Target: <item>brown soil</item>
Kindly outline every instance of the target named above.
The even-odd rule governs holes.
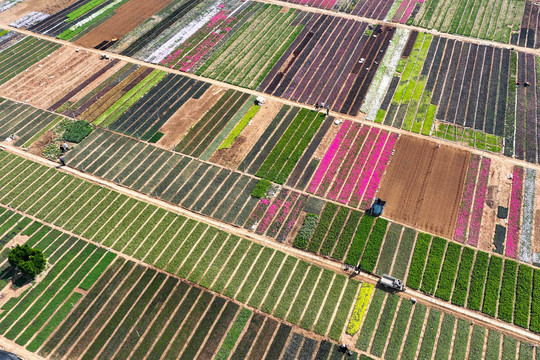
[[[36,155],[41,155],[43,151],[44,148],[50,143],[55,140],[56,137],[54,132],[52,130],[48,130],[50,131],[45,132],[42,136],[32,143],[28,149],[29,152]]]
[[[48,108],[59,100],[71,90],[87,79],[104,66],[106,62],[100,61],[98,55],[82,50],[78,52],[73,48],[69,47],[63,47],[52,54],[2,85],[0,88],[1,93],[12,99],[28,103],[40,108]]]
[[[236,138],[231,146],[227,149],[218,150],[211,156],[210,161],[223,166],[236,169],[259,138],[280,110],[282,106],[280,102],[273,100],[267,100],[266,104],[261,107],[251,121],[251,124],[248,124]]]
[[[70,101],[74,103],[79,101],[96,87],[108,79],[113,75],[119,70],[127,64],[123,61],[119,61],[116,65],[112,67],[100,76],[94,80],[94,81],[71,98]]]
[[[498,206],[502,206],[506,207],[509,205],[512,180],[508,179],[507,175],[512,173],[512,165],[497,158],[492,158],[488,182],[488,190],[486,198],[486,204],[484,207],[481,227],[479,235],[479,239],[478,248],[485,251],[493,251],[494,247],[493,240],[496,224],[507,226],[506,220],[497,218],[497,212]]]
[[[94,47],[104,41],[108,41],[114,39],[119,39],[134,29],[147,19],[171,3],[171,0],[132,0],[127,2],[114,11],[116,14],[95,28],[86,35],[75,41],[76,44],[87,47]]]
[[[335,125],[334,122],[325,135],[323,139],[317,148],[313,155],[313,158],[320,159],[322,159],[336,136],[342,124],[338,125]]]
[[[1,13],[0,14],[0,22],[5,23],[10,23],[20,18],[28,13],[33,11],[42,12],[48,14],[53,14],[76,2],[78,0],[26,0]]]
[[[202,95],[200,99],[190,99],[164,124],[160,130],[164,135],[157,143],[157,145],[166,149],[172,149],[198,120],[215,104],[224,93],[224,89],[213,85]]]
[[[19,234],[14,237],[14,238],[4,245],[5,248],[9,248],[14,247],[17,245],[23,245],[29,238],[29,236],[25,235],[21,235]]]
[[[406,135],[402,135],[395,148],[395,153],[382,181],[378,196],[387,202],[385,209],[385,216],[392,219],[423,230],[448,238],[452,236],[460,201],[469,158],[469,152]]]

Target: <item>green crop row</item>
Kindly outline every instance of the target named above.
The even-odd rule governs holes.
[[[293,246],[300,249],[304,249],[308,246],[309,241],[316,229],[318,221],[318,216],[315,214],[307,213],[303,223],[294,241]]]
[[[340,302],[333,322],[328,335],[332,339],[337,341],[340,339],[347,321],[349,314],[354,302],[360,283],[357,281],[350,279],[349,280],[346,286],[345,291]]]
[[[530,325],[529,329],[536,333],[540,333],[540,269],[534,269],[532,294],[531,307],[530,321]]]
[[[469,293],[467,303],[467,308],[474,310],[480,310],[483,296],[482,297],[485,283],[488,265],[489,256],[486,252],[478,251],[476,255],[475,263],[473,269],[469,289]]]
[[[364,248],[368,237],[371,231],[375,218],[368,215],[364,214],[357,229],[351,245],[348,252],[346,257],[345,264],[353,266],[357,266],[364,251]]]
[[[230,147],[233,143],[235,139],[248,124],[253,118],[257,113],[260,108],[260,105],[253,105],[248,111],[223,142],[219,147],[219,149],[226,149]]]
[[[452,304],[460,306],[464,306],[466,301],[469,284],[471,269],[473,264],[474,258],[475,253],[473,249],[465,247],[462,252],[457,276],[453,291],[451,300]]]
[[[256,185],[251,194],[252,197],[258,198],[260,199],[265,197],[267,192],[270,188],[272,186],[272,182],[268,180],[265,179],[261,179]]]
[[[495,256],[491,256],[488,271],[484,295],[484,299],[482,307],[482,312],[486,314],[494,317],[496,314],[497,305],[499,296],[502,268],[503,263],[502,258]]]
[[[333,221],[321,247],[320,252],[323,255],[329,256],[331,252],[334,247],[335,241],[338,239],[348,217],[350,211],[345,207],[340,207]]]
[[[515,300],[516,284],[516,278],[518,265],[515,261],[506,259],[505,261],[502,279],[501,291],[499,301],[498,314],[498,318],[499,318],[507,322],[512,322],[514,309]]]
[[[346,225],[345,225],[333,252],[331,257],[338,260],[342,260],[350,244],[353,237],[361,216],[361,212],[353,210],[350,215]]]
[[[311,298],[309,303],[306,308],[305,312],[300,323],[301,327],[307,330],[311,330],[321,307],[326,296],[330,285],[333,280],[335,274],[329,270],[324,269],[316,286],[312,292]]]
[[[344,288],[347,278],[343,275],[337,273],[333,280],[332,286],[329,291],[324,305],[323,306],[317,322],[313,330],[316,333],[320,335],[325,335],[326,333],[336,305],[339,302],[342,290]]]
[[[67,20],[65,21],[70,22],[76,19],[95,8],[107,0],[91,0],[82,6],[71,12],[66,15]]]
[[[514,324],[527,329],[529,326],[529,319],[531,307],[531,302],[533,269],[529,266],[520,263],[518,274],[516,288],[515,292],[516,294],[514,316]]]
[[[336,212],[338,208],[338,206],[332,203],[328,202],[325,207],[322,213],[318,224],[316,228],[312,238],[308,246],[307,251],[318,252],[322,242],[325,237],[329,227]]]
[[[435,291],[435,296],[445,301],[449,301],[451,296],[453,285],[455,281],[459,260],[460,255],[463,247],[453,242],[449,242],[442,267],[436,292]]]
[[[418,290],[421,282],[429,247],[431,240],[431,236],[427,234],[423,233],[419,233],[415,246],[407,279],[407,286],[413,289]]]
[[[379,289],[375,289],[374,294],[371,301],[361,329],[356,345],[357,348],[362,350],[367,351],[371,342],[373,338],[373,333],[377,324],[378,319],[384,302],[387,297],[393,296]]]
[[[311,266],[311,267],[305,278],[303,282],[287,317],[287,321],[288,321],[294,324],[299,324],[301,318],[312,291],[313,290],[321,272],[321,268]]]
[[[422,280],[421,291],[422,291],[430,295],[434,293],[441,269],[441,265],[448,241],[439,237],[434,237],[431,246],[424,274]]]
[[[385,235],[388,224],[388,220],[382,218],[378,218],[375,224],[371,233],[365,249],[364,253],[360,262],[360,268],[364,271],[371,273],[373,272],[379,256],[382,243]]]

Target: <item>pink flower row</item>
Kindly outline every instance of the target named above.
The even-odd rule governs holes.
[[[351,194],[365,164],[368,157],[374,145],[376,139],[379,134],[380,130],[376,128],[371,128],[371,129],[354,165],[347,181],[344,186],[342,191],[338,199],[340,203],[346,204]]]
[[[356,182],[356,187],[349,201],[349,205],[356,207],[358,206],[367,186],[369,182],[374,169],[378,161],[383,148],[388,136],[388,132],[382,131],[379,136],[373,149],[368,159],[360,177],[357,183]]]
[[[245,228],[246,228],[250,229],[263,215],[270,204],[270,200],[266,199],[261,199],[258,203],[256,207],[250,215],[246,223]]]
[[[454,240],[464,243],[465,241],[465,237],[469,222],[471,205],[473,200],[474,192],[480,159],[480,155],[473,155],[470,161],[468,170],[465,181],[464,190],[462,197],[461,205],[458,214],[458,216],[454,234]]]
[[[299,215],[308,197],[307,195],[302,194],[296,204],[294,208],[277,238],[278,241],[281,242],[285,241],[287,237],[293,228],[297,221]]]
[[[372,176],[368,187],[364,196],[361,204],[361,208],[365,209],[371,206],[373,199],[378,188],[383,175],[389,162],[396,142],[398,137],[397,133],[392,133],[388,139],[386,143],[385,147],[374,172]]]
[[[364,125],[360,130],[360,124],[354,124],[358,126],[357,136],[355,140],[346,155],[345,160],[341,165],[340,169],[329,191],[327,196],[329,199],[336,200],[349,174],[358,153],[361,148],[370,128]]]
[[[274,217],[276,213],[281,207],[288,194],[288,190],[282,188],[280,192],[273,202],[268,208],[265,215],[259,224],[255,232],[260,235],[264,234],[271,221]]]
[[[505,254],[510,257],[517,258],[518,251],[520,214],[523,189],[523,176],[524,172],[522,167],[514,166],[513,175],[513,179],[509,212],[508,227]]]
[[[344,137],[352,123],[349,121],[345,121],[341,127],[337,134],[318,167],[308,187],[307,191],[311,193],[315,193],[323,177],[340,145]]]
[[[279,229],[283,224],[288,214],[298,198],[300,194],[297,192],[292,192],[288,198],[284,203],[279,212],[277,217],[273,220],[272,224],[268,230],[267,235],[270,237],[274,237],[278,234]]]
[[[350,149],[353,142],[358,132],[360,125],[355,123],[351,127],[347,134],[343,140],[338,151],[335,156],[329,168],[326,173],[320,186],[316,193],[316,194],[320,196],[324,196],[330,186],[331,185],[336,173],[341,165]]]
[[[486,194],[487,190],[487,186],[489,174],[490,164],[490,159],[483,157],[479,175],[476,187],[475,198],[469,228],[468,244],[473,246],[477,246],[478,242],[479,234],[483,212]]]

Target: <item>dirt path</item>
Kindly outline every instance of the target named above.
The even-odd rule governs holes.
[[[339,273],[345,274],[340,264],[321,258],[316,255],[292,248],[249,232],[244,229],[235,227],[201,215],[190,212],[182,208],[123,187],[111,182],[105,181],[88,174],[69,168],[61,168],[61,171],[100,185],[104,186],[121,193],[198,221],[204,222],[233,234],[240,236],[262,245],[281,251],[298,258]],[[426,295],[420,292],[408,289],[399,295],[406,299],[415,298],[420,302],[429,306],[465,319],[476,324],[504,333],[533,344],[540,344],[540,336],[521,328],[451,304]],[[16,147],[7,146],[5,150],[49,167],[57,167],[56,163],[26,152]],[[378,277],[362,273],[353,277],[360,281],[374,284],[378,282]],[[111,250],[120,256],[140,264],[149,265],[139,260],[116,251]],[[54,225],[38,220],[51,227],[63,231],[72,236],[78,236]],[[164,272],[164,270],[150,266],[157,271]],[[38,221],[34,216],[24,215]],[[97,242],[89,241],[99,246]]]

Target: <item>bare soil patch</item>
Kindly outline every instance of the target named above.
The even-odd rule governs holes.
[[[101,24],[79,39],[74,42],[87,47],[94,47],[104,41],[109,41],[115,39],[119,39],[134,29],[147,19],[171,3],[171,0],[130,0],[115,10],[116,14]]]
[[[170,149],[174,147],[197,121],[201,119],[204,114],[214,105],[225,92],[224,89],[214,85],[212,85],[201,97],[200,99],[190,99],[164,124],[160,130],[165,135],[156,144],[166,149]]]
[[[45,13],[51,15],[75,3],[78,0],[26,0],[18,4],[5,11],[0,13],[0,22],[8,24],[22,17],[28,13],[34,11]]]
[[[69,47],[62,47],[44,59],[0,86],[0,92],[11,98],[22,102],[26,102],[34,106],[41,108],[48,108],[59,100],[69,92],[106,65],[105,61],[100,60],[98,55],[84,50],[77,52],[75,48]]]
[[[470,154],[464,150],[460,150],[444,145],[406,135],[402,135],[395,148],[395,153],[383,179],[377,196],[386,201],[385,217],[398,221],[419,229],[448,238],[452,236],[456,221]]]
[[[22,235],[18,234],[3,247],[8,248],[14,247],[17,245],[23,245],[29,238],[30,237],[26,235]]]
[[[322,159],[333,141],[337,134],[342,124],[338,125],[333,124],[328,130],[323,139],[315,151],[313,155],[313,158],[320,159]]]
[[[277,101],[271,100],[267,100],[266,104],[261,107],[251,121],[251,124],[248,124],[236,138],[231,146],[227,149],[218,150],[211,156],[210,161],[223,166],[236,169],[259,138],[278,113],[282,106],[282,104]]]
[[[512,165],[506,162],[496,158],[491,158],[490,171],[488,181],[488,189],[486,197],[486,203],[484,207],[481,227],[479,237],[478,248],[485,251],[494,251],[494,245],[493,241],[496,223],[507,227],[507,220],[498,218],[497,215],[498,206],[508,207],[510,199],[512,180],[508,179],[508,175],[512,173]]]
[[[28,150],[30,153],[41,156],[45,147],[50,143],[56,140],[56,136],[54,132],[55,131],[50,130],[44,133],[44,134],[31,144]]]

